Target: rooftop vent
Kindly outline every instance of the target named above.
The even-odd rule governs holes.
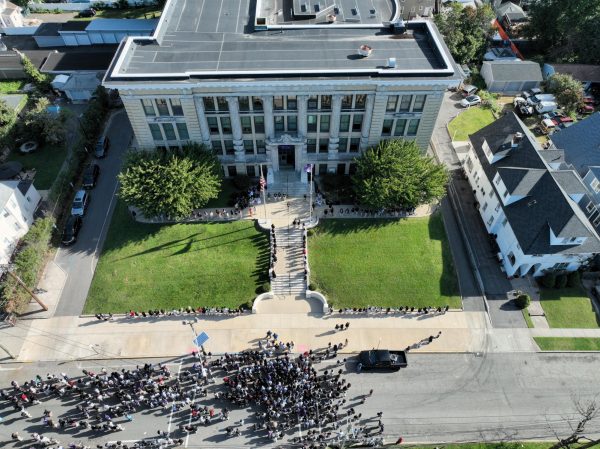
[[[337,19],[337,18],[335,14],[328,14],[326,17],[327,22],[330,23],[335,23]]]
[[[516,132],[513,136],[511,146],[513,147],[511,148],[516,148],[523,138],[524,137],[523,133],[519,132]]]
[[[396,68],[396,58],[394,58],[390,57],[389,59],[388,57],[387,66],[389,68]]]
[[[373,50],[369,45],[361,45],[358,50],[358,54],[361,56],[366,57],[370,56]]]

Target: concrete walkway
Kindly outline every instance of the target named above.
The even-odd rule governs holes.
[[[529,295],[531,299],[531,302],[527,309],[527,311],[535,328],[539,328],[546,329],[550,328],[540,301],[540,290],[530,275],[525,277],[512,279],[511,283],[514,288],[513,295],[517,295],[516,291],[521,291]]]

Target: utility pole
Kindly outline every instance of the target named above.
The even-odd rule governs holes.
[[[31,297],[42,307],[44,311],[48,311],[48,308],[31,289],[27,287],[27,286],[20,278],[20,277],[15,274],[11,271],[12,267],[10,264],[0,265],[1,267],[6,269],[6,273],[16,281],[20,286],[24,288]]]

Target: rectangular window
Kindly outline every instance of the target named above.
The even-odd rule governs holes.
[[[160,128],[161,127],[157,124],[149,124],[150,130],[154,141],[160,141],[164,140]]]
[[[256,175],[256,170],[254,165],[248,165],[246,168],[248,178],[249,177],[255,177]]]
[[[386,119],[383,121],[382,136],[390,136],[392,131],[393,119]]]
[[[207,117],[207,121],[210,131],[211,134],[219,134],[219,129],[216,117]]]
[[[203,100],[205,111],[215,111],[216,109],[214,99],[213,97],[203,97]]]
[[[406,126],[407,120],[405,119],[397,119],[396,122],[394,132],[394,136],[403,136]]]
[[[366,95],[364,94],[357,94],[355,97],[355,104],[354,109],[361,110],[365,110],[366,104]]]
[[[502,222],[502,226],[505,227],[508,222],[508,220],[505,216]]]
[[[238,98],[240,112],[247,112],[250,110],[250,106],[249,97],[245,96],[243,96]]]
[[[424,106],[426,99],[426,95],[417,95],[416,94],[415,99],[413,106],[413,112],[422,112],[424,108]]]
[[[486,201],[483,206],[482,210],[485,212],[488,206],[488,204]]]
[[[328,115],[321,115],[320,118],[320,132],[329,132],[330,128],[330,116]]]
[[[168,116],[170,115],[169,110],[166,99],[156,99],[156,104],[158,112],[160,116]]]
[[[287,119],[288,131],[297,131],[297,116],[288,116]]]
[[[506,198],[509,194],[508,190],[505,190],[504,195],[503,193],[503,198]]]
[[[499,211],[501,207],[500,204],[496,204],[498,205],[495,207],[495,212],[498,212]]]
[[[174,124],[169,123],[165,123],[161,126],[163,126],[163,132],[164,130],[166,140],[171,141],[177,140],[173,125]]]
[[[352,109],[352,104],[353,96],[351,95],[344,95],[342,98],[342,103],[341,107],[343,110],[347,110]]]
[[[308,109],[310,110],[314,110],[318,109],[318,96],[316,95],[310,95],[308,99]]]
[[[327,174],[327,164],[319,164],[319,175],[323,175]]]
[[[284,109],[284,105],[283,96],[274,96],[273,99],[273,109],[276,110],[282,110]]]
[[[362,114],[356,114],[353,116],[352,129],[353,132],[357,132],[361,131],[362,126],[363,116]]]
[[[494,216],[491,216],[487,222],[487,225],[490,226],[491,226],[494,221]]]
[[[243,143],[244,149],[246,154],[252,154],[254,153],[254,149],[253,142],[252,140],[244,140]]]
[[[242,116],[240,119],[241,122],[242,132],[248,134],[252,133],[251,117],[247,116]]]
[[[348,140],[347,138],[340,138],[339,140],[339,144],[338,151],[341,152],[347,152]]]
[[[395,112],[396,110],[397,105],[398,101],[398,95],[389,95],[388,98],[386,107],[386,111],[389,112]]]
[[[328,150],[328,140],[326,139],[320,139],[319,142],[319,152],[322,153],[326,153]]]
[[[410,106],[412,101],[412,95],[404,95],[401,97],[401,101],[399,111],[404,112],[406,112],[410,110]]]
[[[340,127],[339,131],[342,132],[347,132],[349,131],[350,121],[350,115],[346,114],[344,114],[340,116]]]
[[[178,131],[179,136],[179,140],[189,140],[189,134],[186,123],[176,123],[177,133]]]
[[[297,110],[297,97],[295,96],[287,96],[287,109],[290,110]]]
[[[148,99],[142,99],[141,101],[146,116],[155,116],[156,114],[153,104],[152,100]]]
[[[323,110],[331,110],[331,105],[332,99],[331,95],[322,95],[321,98],[321,105],[320,109]]]
[[[222,144],[220,140],[212,140],[211,142],[213,149],[213,151],[217,154],[222,154],[223,152]]]
[[[600,181],[597,179],[595,177],[591,183],[591,186],[595,193],[600,193]]]
[[[256,140],[257,155],[258,154],[264,154],[266,153],[266,149],[264,140]]]
[[[353,138],[351,139],[350,140],[350,146],[349,151],[352,152],[358,152],[359,150],[360,142],[360,138]]]
[[[469,173],[471,173],[473,168],[473,163],[470,157],[468,157],[466,161],[467,169]]]
[[[500,184],[501,178],[502,177],[498,176],[497,177],[495,181],[495,184],[498,185]]]
[[[349,175],[354,175],[356,173],[357,169],[357,164],[355,163],[351,163],[349,166]]]
[[[274,127],[275,131],[284,131],[284,116],[275,116],[274,119]]]
[[[254,125],[255,133],[264,133],[264,116],[254,116]]]
[[[254,111],[261,111],[263,110],[263,106],[262,101],[260,97],[253,96],[252,99],[252,106]]]
[[[225,96],[219,96],[217,97],[216,97],[218,109],[219,111],[224,112],[228,111],[228,104]]]
[[[308,115],[307,118],[307,131],[310,132],[316,132],[317,130],[317,115]]]
[[[231,134],[232,131],[231,126],[231,122],[229,117],[220,117],[221,127],[223,134]]]
[[[225,152],[227,155],[231,155],[235,154],[235,150],[234,148],[233,141],[231,140],[225,140],[224,142]]]
[[[316,151],[316,139],[307,139],[307,153],[315,153]]]
[[[590,213],[593,211],[594,207],[594,206],[593,202],[590,201],[586,207],[587,212]]]
[[[179,99],[170,99],[171,109],[174,116],[182,116],[184,115],[183,110],[181,103]]]
[[[417,134],[418,129],[420,121],[420,119],[411,119],[409,123],[408,129],[407,132],[407,136],[416,136]]]
[[[235,165],[231,165],[227,167],[228,169],[228,174],[230,177],[234,177],[237,176],[237,169]]]

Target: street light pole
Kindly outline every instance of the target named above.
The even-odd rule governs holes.
[[[20,286],[24,288],[31,297],[42,307],[44,311],[48,311],[48,307],[44,304],[34,292],[28,288],[26,284],[15,274],[11,271],[10,266],[6,265],[5,266],[7,274],[13,278]]]

